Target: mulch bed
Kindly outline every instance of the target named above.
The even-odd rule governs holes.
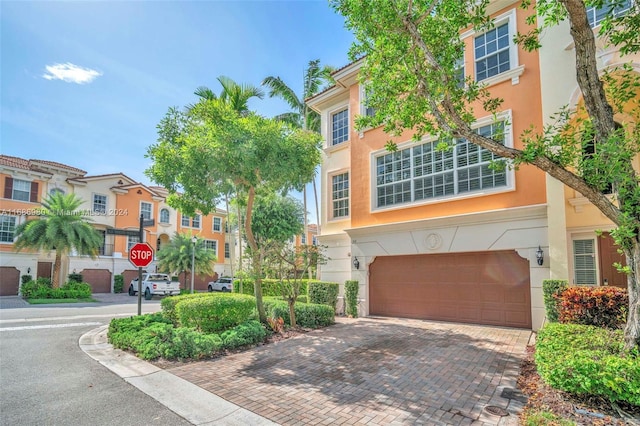
[[[579,425],[611,425],[615,426],[622,425],[640,425],[640,407],[622,404],[618,407],[625,412],[621,415],[607,400],[597,397],[577,397],[562,391],[554,389],[544,383],[536,371],[534,359],[535,346],[528,346],[527,355],[521,365],[520,373],[517,380],[518,388],[529,398],[521,417],[523,424],[528,412],[548,411],[564,419],[573,421]],[[623,415],[632,417],[625,419]]]

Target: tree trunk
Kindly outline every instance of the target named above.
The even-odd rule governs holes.
[[[290,317],[290,325],[293,329],[297,326],[295,312],[295,300],[289,298],[288,301]]]
[[[254,293],[256,300],[256,305],[258,312],[260,322],[267,325],[267,321],[263,301],[261,285],[261,262],[258,256],[259,251],[251,228],[252,220],[252,210],[255,198],[255,191],[254,187],[250,187],[248,192],[246,216],[245,221],[245,232],[247,237],[247,241],[252,251],[253,269],[254,269],[255,277]]]
[[[60,282],[59,276],[61,265],[62,256],[60,252],[56,250],[55,258],[54,263],[51,284],[52,284],[52,288],[59,288],[59,280]]]
[[[640,286],[638,282],[640,267],[640,242],[637,237],[629,254],[627,252],[627,265],[631,268],[631,272],[628,276],[628,286],[629,308],[625,330],[625,348],[629,350],[640,345]]]

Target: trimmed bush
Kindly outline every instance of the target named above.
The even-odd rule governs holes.
[[[68,280],[71,281],[79,282],[83,282],[83,275],[78,273],[72,273],[68,275]]]
[[[619,330],[610,330],[587,325],[549,323],[540,331],[536,340],[535,360],[539,374],[552,387],[576,394],[601,396],[612,402],[623,401],[640,407],[640,354],[636,348],[630,353],[624,352],[623,332]]]
[[[90,284],[82,282],[69,281],[59,289],[68,294],[67,298],[89,298],[92,294],[92,290]],[[58,290],[57,288],[52,290]]]
[[[281,280],[271,279],[262,279],[262,290],[263,296],[282,296],[282,285]],[[242,294],[254,295],[254,287],[255,281],[251,279],[245,279],[241,280],[234,280],[233,287],[233,293],[240,293],[241,282],[242,284]],[[309,281],[306,279],[301,280],[299,290],[301,295],[306,295]]]
[[[52,283],[50,278],[40,277],[36,279],[36,283],[40,286],[45,286],[50,288],[52,287]]]
[[[119,274],[114,276],[114,293],[122,293],[124,288],[124,278],[122,274]]]
[[[204,297],[186,298],[178,302],[175,307],[175,311],[179,326],[194,328],[205,333],[210,333],[225,330],[229,328],[234,327],[251,319],[254,315],[255,307],[255,298],[247,295],[223,294],[216,296]]]
[[[215,297],[220,293],[188,293],[186,294],[181,294],[178,296],[166,297],[161,300],[161,309],[164,316],[171,321],[176,325],[178,325],[178,318],[175,309],[177,304],[182,301],[193,298],[206,297]]]
[[[264,327],[258,321],[252,320],[254,321],[248,321],[222,333],[220,337],[223,343],[223,348],[230,349],[262,342],[266,338],[267,333]]]
[[[31,275],[26,275],[26,274],[21,276],[21,284],[24,284],[33,280]]]
[[[627,291],[618,287],[604,286],[596,287],[576,286],[567,288],[560,297],[560,305],[559,320],[563,323],[590,325],[612,329],[620,328],[624,327],[628,306],[628,300]]]
[[[543,280],[542,284],[546,316],[549,322],[558,322],[559,314],[559,305],[560,303],[558,298],[561,294],[568,286],[568,280]]]
[[[356,318],[358,315],[358,302],[359,282],[356,280],[347,280],[345,283],[345,297],[344,301],[345,305],[345,311],[346,315]]]
[[[92,292],[89,284],[71,281],[59,288],[54,289],[47,285],[48,281],[38,279],[37,281],[31,281],[22,285],[21,288],[22,297],[28,299],[70,299],[87,298],[91,297]]]
[[[296,303],[294,307],[297,325],[307,328],[317,328],[330,325],[335,322],[335,311],[330,307],[326,305],[322,305],[307,303],[300,304]],[[284,301],[273,298],[265,298],[264,303],[267,318],[282,318],[286,324],[290,324],[290,319],[288,303]]]
[[[339,290],[339,283],[329,282],[313,281],[308,284],[308,294],[309,302],[313,304],[323,304],[332,307],[335,312]]]

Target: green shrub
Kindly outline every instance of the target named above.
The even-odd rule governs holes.
[[[32,281],[32,276],[30,275],[26,275],[26,274],[21,276],[21,284],[24,284],[29,282]]]
[[[335,312],[339,290],[339,283],[329,282],[313,281],[308,284],[308,292],[309,302],[313,304],[323,304],[332,307]]]
[[[51,280],[50,278],[40,277],[36,279],[36,283],[41,286],[45,286],[51,288],[52,286]]]
[[[25,283],[22,283],[20,290],[22,297],[26,299],[31,298],[32,298],[32,295],[36,290],[39,286],[36,281],[32,280]]]
[[[536,340],[535,360],[539,374],[552,387],[576,394],[601,396],[612,402],[623,401],[640,407],[640,354],[636,348],[630,354],[624,351],[623,331],[619,330],[609,330],[598,327],[585,325],[549,323],[540,331]]]
[[[220,335],[225,349],[230,349],[262,342],[267,334],[265,329],[260,322],[253,320],[244,323],[224,332]]]
[[[263,296],[282,296],[282,285],[281,280],[271,279],[262,279],[262,290]],[[240,288],[242,283],[242,294],[254,295],[254,280],[246,278],[242,280],[234,280],[233,287],[233,293],[241,293]],[[307,295],[308,281],[310,280],[304,279],[301,280],[299,289],[300,295]]]
[[[178,296],[166,297],[161,300],[161,309],[165,317],[170,320],[176,325],[178,325],[178,318],[175,309],[177,304],[182,301],[193,298],[206,297],[215,297],[220,293],[189,293],[187,294],[181,294]]]
[[[114,293],[122,293],[124,288],[124,278],[122,274],[119,274],[114,276]]]
[[[78,273],[72,273],[68,275],[68,280],[71,281],[79,282],[83,282],[83,275]]]
[[[558,298],[568,286],[568,280],[543,280],[542,284],[543,288],[544,301],[547,319],[551,322],[558,322],[559,314],[559,302]]]
[[[210,333],[224,330],[236,326],[249,320],[254,316],[255,306],[255,300],[252,296],[235,294],[222,294],[218,295],[207,295],[210,297],[205,297],[187,298],[178,302],[175,307],[175,312],[180,326],[194,328],[205,333]]]
[[[356,280],[347,280],[345,283],[345,297],[344,301],[345,305],[345,314],[354,318],[358,317],[358,302],[359,282]]]
[[[569,287],[562,293],[560,299],[560,307],[559,318],[560,322],[576,324],[591,325],[613,329],[624,327],[629,303],[626,289],[615,287],[609,287],[601,286],[597,287],[579,286]]]
[[[212,355],[223,347],[223,342],[220,336],[216,334],[204,334],[194,330],[186,328],[179,328],[174,329],[173,336],[169,344],[163,345],[161,352],[162,357],[168,359],[201,359]]]
[[[92,290],[90,284],[83,282],[69,281],[59,289],[68,295],[62,298],[89,298],[92,294]]]
[[[111,320],[107,335],[109,341],[114,347],[126,350],[134,350],[135,343],[138,338],[138,333],[147,328],[152,324],[157,323],[172,325],[171,321],[167,319],[160,313],[155,313],[123,318],[116,318]]]
[[[80,283],[71,281],[59,288],[54,289],[47,285],[47,279],[43,280],[39,279],[36,281],[32,281],[25,283],[21,286],[21,293],[24,298],[29,299],[67,299],[90,298],[92,293],[90,285],[86,283]]]
[[[335,322],[335,312],[331,307],[324,305],[305,303],[300,304],[296,303],[294,307],[297,325],[308,328],[316,328],[330,325]],[[266,298],[264,302],[265,309],[267,318],[282,318],[286,324],[290,324],[290,319],[288,303],[284,301],[273,298]]]

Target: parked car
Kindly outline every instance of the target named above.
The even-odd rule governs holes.
[[[180,293],[179,282],[172,282],[170,278],[167,274],[159,274],[157,273],[153,274],[145,273],[142,277],[142,291],[146,300],[150,300],[155,295],[177,295]],[[137,295],[138,290],[138,279],[137,277],[130,282],[128,293],[131,296]]]
[[[222,277],[215,281],[209,282],[208,287],[208,291],[211,292],[213,291],[230,292],[233,290],[233,278],[229,277]]]

